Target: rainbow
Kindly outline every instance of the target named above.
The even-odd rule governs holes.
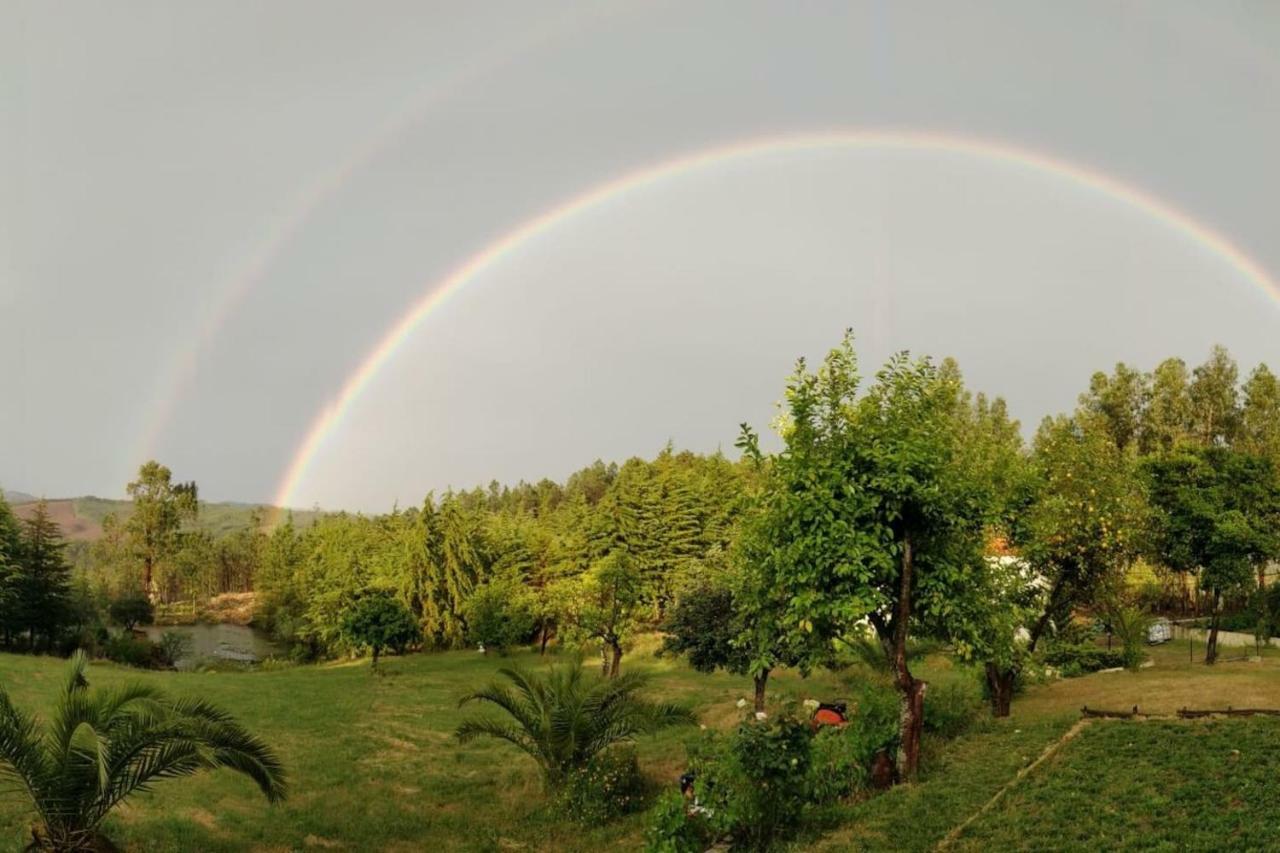
[[[752,138],[700,150],[638,169],[601,183],[540,213],[475,253],[430,287],[384,335],[348,377],[335,398],[316,416],[280,481],[273,503],[278,507],[290,507],[312,461],[372,380],[433,311],[486,271],[503,261],[519,248],[571,220],[621,196],[716,165],[774,153],[834,149],[860,149],[935,152],[963,155],[1017,167],[1063,180],[1144,213],[1217,257],[1276,299],[1280,299],[1280,284],[1260,265],[1224,235],[1171,204],[1131,184],[1082,165],[1005,143],[947,133],[883,130],[848,130]]]
[[[153,390],[147,416],[131,459],[139,461],[154,458],[161,438],[176,413],[185,391],[193,384],[203,357],[208,354],[224,327],[252,292],[258,287],[287,245],[303,232],[313,216],[342,191],[357,174],[388,153],[414,129],[435,106],[458,97],[470,84],[536,51],[582,33],[628,11],[627,5],[598,5],[587,13],[575,12],[547,18],[507,42],[496,43],[413,96],[332,169],[315,176],[285,208],[286,214],[270,223],[246,261],[231,271],[231,275],[210,289],[218,296],[202,314],[205,320],[193,331],[184,335],[184,347],[167,362]]]

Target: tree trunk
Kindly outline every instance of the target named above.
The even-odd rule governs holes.
[[[623,651],[619,643],[616,641],[610,644],[612,655],[607,674],[609,678],[616,678],[620,673],[620,663],[623,655]]]
[[[757,712],[765,712],[766,688],[770,673],[770,669],[765,669],[753,677],[754,693],[754,710]]]
[[[1210,628],[1206,649],[1205,664],[1210,665],[1216,663],[1220,613],[1220,593],[1216,588],[1213,592],[1213,609],[1211,617]]]
[[[377,671],[379,656],[379,647],[375,645],[372,649],[372,657],[371,670]]]
[[[999,718],[1008,717],[1010,713],[1016,675],[1016,670],[1011,669],[1003,670],[991,662],[986,667],[986,677],[989,690],[993,716]]]
[[[895,676],[895,683],[900,693],[900,725],[896,775],[899,782],[913,782],[917,774],[923,722],[924,700],[927,684],[913,677],[907,665],[907,645],[913,584],[913,556],[911,540],[908,533],[903,540],[899,593],[894,622],[892,652],[892,665]]]
[[[152,558],[148,553],[144,558],[143,594],[154,604],[154,597],[152,581],[153,573],[153,562]]]
[[[601,673],[602,677],[609,677],[610,668],[609,653],[609,647],[608,643],[602,641],[601,652]]]

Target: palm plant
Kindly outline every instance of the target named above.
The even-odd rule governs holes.
[[[201,699],[173,698],[146,684],[134,684],[111,689],[89,688],[85,675],[87,657],[78,651],[70,663],[69,673],[58,702],[42,733],[35,717],[15,708],[5,690],[0,686],[0,772],[28,795],[39,817],[28,850],[79,851],[114,849],[100,834],[100,825],[113,808],[133,793],[149,791],[157,780],[190,776],[201,769],[225,767],[250,776],[271,803],[283,799],[286,790],[283,766],[273,750],[235,722],[231,716]]]
[[[457,728],[457,735],[464,743],[482,735],[510,742],[536,760],[549,787],[558,787],[573,770],[584,767],[607,747],[668,726],[697,722],[691,710],[674,704],[648,702],[637,694],[649,683],[644,673],[630,672],[610,679],[586,674],[579,659],[569,663],[553,666],[545,673],[533,673],[517,668],[503,668],[498,671],[511,685],[496,682],[461,699],[460,706],[475,701],[488,703],[502,710],[510,719],[484,717],[468,719]]]

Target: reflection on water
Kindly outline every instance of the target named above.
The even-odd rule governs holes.
[[[197,624],[173,626],[147,626],[143,629],[152,642],[158,642],[165,632],[174,632],[188,636],[191,641],[191,650],[188,656],[176,662],[179,669],[189,668],[202,658],[210,658],[249,663],[255,662],[280,653],[281,649],[262,632],[250,627],[233,624]]]

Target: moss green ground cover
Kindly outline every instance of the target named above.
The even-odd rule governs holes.
[[[1280,721],[1271,717],[1196,721],[1096,722],[1087,727],[1060,752],[1032,772],[999,804],[967,829],[956,848],[970,850],[1257,850],[1276,849],[1280,831]]]
[[[371,676],[365,661],[246,673],[143,673],[98,663],[90,669],[92,683],[105,685],[133,679],[156,681],[174,693],[201,694],[233,711],[281,752],[291,772],[293,794],[285,804],[268,808],[248,781],[223,773],[160,785],[155,794],[132,801],[108,824],[109,835],[128,850],[422,850],[609,850],[641,847],[646,817],[638,814],[602,827],[581,828],[547,815],[533,763],[496,741],[458,745],[451,733],[464,714],[456,700],[508,662],[539,666],[537,655],[522,653],[506,659],[461,652],[386,659],[386,677]],[[1100,674],[1033,688],[1016,702],[1012,719],[984,725],[953,742],[929,744],[921,783],[824,811],[798,843],[798,849],[929,850],[1072,725],[1082,704],[1118,708],[1137,704],[1159,710],[1216,703],[1280,707],[1280,658],[1220,665],[1213,670],[1187,664],[1185,647],[1155,650],[1156,666],[1138,673]],[[1085,758],[1078,777],[1058,784],[1056,767],[1074,768],[1072,750],[1036,769],[961,839],[970,849],[1043,848],[1034,839],[1063,839],[1082,822],[1079,801],[1066,798],[1082,785],[1093,785],[1099,813],[1111,808],[1112,839],[1146,826],[1167,849],[1195,848],[1222,828],[1240,828],[1217,846],[1247,848],[1270,817],[1255,804],[1264,798],[1279,802],[1260,768],[1277,755],[1249,752],[1267,739],[1280,745],[1280,727],[1249,721],[1230,725],[1202,724],[1209,736],[1179,739],[1186,730],[1136,723],[1121,753],[1114,743],[1097,743],[1095,754],[1126,757],[1098,765],[1100,778],[1089,779],[1091,760]],[[707,726],[731,726],[741,715],[734,702],[751,691],[747,678],[697,674],[681,664],[635,651],[623,665],[654,673],[654,694],[691,703]],[[48,707],[66,664],[61,660],[2,655],[0,678],[19,706],[40,712]],[[1196,766],[1214,771],[1204,781],[1158,793],[1189,816],[1145,824],[1150,772],[1173,774],[1160,763],[1170,755],[1171,767]],[[639,744],[644,771],[662,784],[672,784],[683,767],[687,731],[673,730]],[[772,697],[847,696],[839,676],[820,672],[806,681],[784,672],[769,683]],[[19,797],[0,800],[0,849],[21,849],[31,816]],[[923,672],[936,683],[971,675],[936,659]],[[1087,730],[1079,749],[1095,750],[1094,737],[1114,730]],[[1197,824],[1191,814],[1203,804],[1212,822]],[[1130,759],[1154,762],[1155,772]]]

